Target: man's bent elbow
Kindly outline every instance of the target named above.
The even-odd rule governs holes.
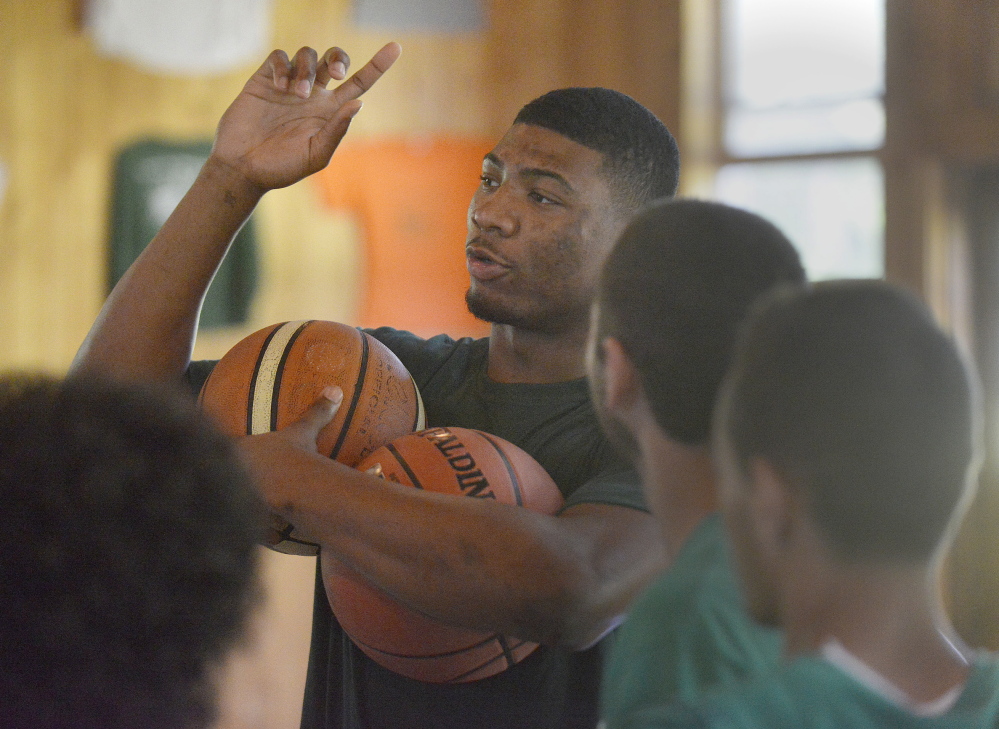
[[[550,646],[556,646],[576,651],[588,649],[597,643],[623,621],[624,615],[606,615],[596,609],[588,595],[570,599],[564,596],[560,599],[540,602],[523,608],[520,623],[523,627],[520,637]]]

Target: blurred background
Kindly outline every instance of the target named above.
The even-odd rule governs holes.
[[[0,0],[0,370],[64,372],[114,281],[173,208],[205,157],[219,116],[270,50],[341,45],[359,66],[388,39],[401,42],[404,56],[371,92],[328,171],[265,198],[214,287],[195,355],[215,359],[246,334],[273,322],[317,317],[361,325],[389,324],[424,334],[481,335],[486,330],[462,311],[464,211],[476,184],[481,156],[503,134],[521,105],[551,88],[578,85],[610,86],[638,98],[675,132],[682,150],[681,194],[727,201],[767,215],[799,245],[812,277],[885,277],[920,293],[977,364],[985,383],[989,456],[979,495],[958,536],[942,586],[959,630],[971,644],[999,648],[999,574],[996,424],[999,383],[999,0],[146,0]],[[265,564],[269,596],[248,646],[233,662],[226,685],[226,727],[297,728],[307,655],[314,560],[268,553]]]

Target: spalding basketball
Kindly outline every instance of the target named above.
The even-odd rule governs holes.
[[[528,656],[538,644],[500,635],[447,626],[403,606],[338,560],[323,555],[321,559],[323,579],[333,612],[346,633],[373,661],[401,675],[426,682],[451,683],[475,681],[499,673]],[[500,438],[476,430],[450,427],[429,429],[401,437],[363,459],[357,468],[371,472],[377,469],[382,477],[406,485],[464,498],[490,499],[553,515],[563,504],[562,494],[544,468],[522,449]]]
[[[325,386],[339,385],[345,397],[334,419],[321,431],[318,440],[319,452],[354,467],[361,459],[397,437],[424,428],[424,407],[419,392],[408,370],[385,345],[359,329],[331,321],[309,320],[274,324],[249,335],[230,349],[217,363],[198,396],[201,407],[217,421],[223,431],[232,436],[257,434],[282,428],[300,418],[316,401]],[[317,545],[297,538],[292,527],[276,516],[272,517],[283,541],[268,546],[289,554],[316,555]]]

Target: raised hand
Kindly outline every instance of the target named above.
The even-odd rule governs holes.
[[[288,186],[325,167],[361,105],[359,97],[370,88],[395,61],[402,51],[397,43],[389,43],[382,48],[358,71],[333,89],[325,88],[330,81],[344,79],[350,64],[348,55],[338,47],[331,48],[318,60],[316,50],[302,47],[290,61],[285,51],[275,50],[248,81],[241,92],[224,114],[218,126],[212,157],[240,173],[250,183],[264,190]]]

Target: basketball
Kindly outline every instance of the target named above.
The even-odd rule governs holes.
[[[333,612],[345,631],[364,653],[382,666],[407,677],[432,683],[458,683],[478,680],[499,673],[528,656],[538,645],[511,637],[448,626],[406,608],[339,561],[325,556],[321,558],[323,579]],[[496,436],[470,429],[450,427],[429,429],[400,437],[366,457],[357,467],[401,484],[464,498],[490,499],[552,515],[563,505],[562,495],[544,468],[522,449]]]
[[[257,434],[280,429],[300,418],[317,401],[324,386],[340,385],[345,397],[334,419],[319,433],[318,451],[351,467],[391,440],[424,427],[423,403],[415,383],[404,365],[385,345],[359,329],[331,321],[310,320],[278,323],[259,330],[240,341],[219,360],[198,396],[201,407],[231,436]],[[270,547],[289,554],[316,555],[318,546],[296,537],[293,528],[276,515],[271,518],[282,539]]]

